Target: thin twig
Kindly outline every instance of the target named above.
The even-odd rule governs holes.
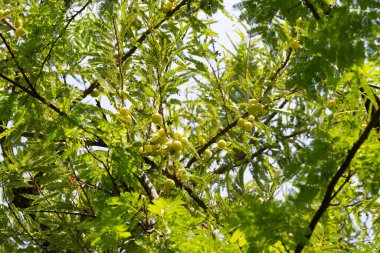
[[[120,194],[120,190],[118,188],[115,180],[111,173],[109,168],[105,163],[105,162],[96,156],[96,155],[92,153],[88,147],[85,147],[89,154],[95,159],[101,163],[106,171],[106,172],[110,179],[112,183],[113,187],[113,192],[117,194],[118,195]]]
[[[5,195],[5,191],[3,191],[3,198],[7,204],[9,208],[9,209],[14,217],[17,221],[26,234],[42,249],[46,249],[46,247],[42,244],[35,238],[33,236],[24,225],[24,224],[19,218],[13,209],[11,205],[8,200],[7,196]]]
[[[28,210],[25,212],[36,213],[38,212],[43,213],[47,213],[62,214],[66,214],[80,216],[84,216],[96,218],[97,216],[92,214],[86,213],[82,213],[67,211],[48,210]]]
[[[34,98],[38,100],[52,109],[60,115],[63,116],[67,116],[66,112],[63,111],[53,104],[47,101],[47,100],[37,93],[30,90],[26,88],[17,82],[4,75],[0,73],[0,77],[5,80],[9,82],[13,85],[20,89]],[[2,36],[1,34],[0,32],[0,36]]]
[[[222,174],[234,167],[236,167],[253,160],[254,158],[263,153],[267,150],[273,147],[278,146],[276,145],[265,145],[259,149],[254,153],[253,153],[249,159],[247,158],[246,157],[245,153],[240,153],[245,155],[240,157],[238,153],[238,159],[236,160],[240,161],[240,162],[236,164],[226,163],[222,165],[213,171],[213,174]],[[297,131],[289,135],[286,135],[281,138],[281,140],[286,140],[291,138],[309,131],[311,129],[306,129],[298,131]]]
[[[183,6],[187,4],[188,0],[182,0],[177,6],[167,13],[164,19],[162,20],[151,29],[147,29],[139,38],[134,44],[130,50],[124,54],[122,58],[121,57],[122,62],[126,61],[129,57],[131,57],[133,53],[137,50],[139,44],[141,44],[147,37],[149,35],[152,33],[152,30],[159,28],[163,23],[171,17]]]
[[[8,26],[8,27],[14,31],[16,31],[16,28],[4,18],[0,20],[4,23]]]
[[[62,38],[65,32],[72,21],[81,13],[82,13],[91,2],[93,0],[89,0],[86,4],[69,19],[67,23],[63,29],[54,41],[51,46],[48,53],[45,58],[41,65],[40,71],[38,75],[38,77],[40,77],[42,73],[44,67],[46,63],[51,57],[52,52],[58,40]]]

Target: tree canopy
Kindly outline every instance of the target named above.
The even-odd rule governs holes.
[[[0,1],[0,183],[0,248],[2,252],[355,252],[376,252],[380,250],[380,137],[379,2],[375,0],[243,0],[234,6],[243,30],[236,31],[241,41],[230,40],[231,47],[224,46],[211,26],[216,12],[232,17],[224,8],[222,0],[119,0],[84,0],[4,1]]]

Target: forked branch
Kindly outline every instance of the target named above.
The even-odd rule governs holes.
[[[358,140],[357,140],[349,151],[344,161],[341,165],[329,183],[327,187],[326,192],[320,206],[310,222],[309,227],[308,225],[309,231],[305,236],[307,241],[303,240],[296,245],[295,253],[301,253],[306,243],[311,237],[316,226],[323,215],[329,206],[330,206],[333,199],[337,194],[338,190],[334,191],[340,179],[342,178],[349,168],[350,164],[358,150],[368,137],[372,129],[377,126],[379,122],[380,114],[380,109],[378,109],[373,115],[371,120],[363,132],[360,136]]]

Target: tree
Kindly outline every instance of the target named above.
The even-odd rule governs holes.
[[[6,2],[1,10],[0,123],[1,165],[0,238],[4,252],[323,252],[375,252],[380,248],[379,221],[379,130],[378,8],[378,1],[326,0],[279,1],[243,1],[236,6],[247,32],[239,32],[242,42],[233,42],[233,49],[218,49],[217,34],[209,28],[212,21],[201,18],[203,13],[209,16],[224,8],[221,1],[186,0],[178,1],[46,1],[40,3],[28,0],[23,2]]]

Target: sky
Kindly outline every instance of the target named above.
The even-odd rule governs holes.
[[[227,48],[232,49],[232,47],[228,38],[228,35],[233,41],[237,42],[241,40],[239,36],[237,35],[235,31],[240,28],[242,30],[242,26],[237,23],[236,19],[232,21],[228,18],[220,11],[218,11],[213,18],[214,20],[219,21],[216,23],[211,25],[212,30],[219,34],[218,42],[226,46]],[[239,0],[225,0],[224,3],[225,8],[228,13],[232,16],[237,18],[239,12],[233,9],[233,5],[241,1]]]

